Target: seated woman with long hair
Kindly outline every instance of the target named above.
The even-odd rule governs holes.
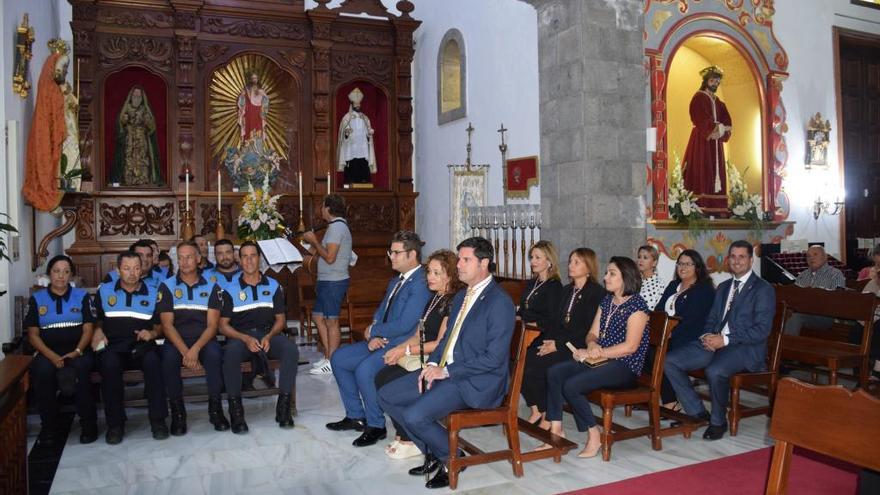
[[[648,316],[649,309],[639,293],[642,280],[635,262],[626,257],[611,257],[604,278],[606,291],[610,292],[603,298],[586,339],[586,348],[578,348],[572,354],[572,359],[555,365],[548,370],[547,383],[548,390],[546,420],[542,426],[549,426],[551,433],[564,437],[562,422],[563,403],[567,401],[572,408],[578,431],[588,431],[587,443],[577,457],[587,458],[596,456],[601,447],[601,437],[587,395],[598,389],[624,389],[636,386],[636,381],[642,370],[649,345]],[[606,360],[594,368],[583,364],[587,360]],[[545,444],[537,449],[546,449],[551,447]]]
[[[416,330],[408,340],[389,350],[384,355],[385,367],[376,374],[375,381],[377,391],[383,386],[419,368],[424,361],[436,347],[444,335],[453,296],[464,286],[458,279],[456,265],[458,256],[450,250],[437,250],[428,257],[426,273],[428,288],[433,292],[433,296],[426,306]],[[409,439],[404,428],[392,418],[397,434],[394,442],[387,446],[386,452],[392,459],[403,459],[422,454],[414,443]]]
[[[547,385],[547,371],[552,365],[571,359],[571,351],[565,346],[566,342],[580,343],[584,341],[588,329],[594,318],[599,305],[606,292],[597,282],[598,266],[595,252],[588,248],[580,247],[570,253],[568,264],[568,275],[571,282],[562,289],[561,294],[556,300],[555,309],[541,337],[535,340],[527,351],[521,392],[531,411],[529,422],[536,423],[541,420],[546,409]]]
[[[558,256],[556,249],[550,241],[540,240],[529,251],[529,257],[532,276],[522,294],[517,313],[524,323],[534,325],[543,331],[551,327],[560,296],[563,289],[560,279]]]
[[[697,339],[705,332],[705,323],[715,296],[715,289],[707,267],[701,255],[693,249],[686,249],[677,257],[675,275],[666,288],[655,308],[656,311],[664,311],[670,316],[676,316],[681,320],[670,338],[668,350],[671,350]],[[679,410],[671,384],[664,375],[661,393],[662,403],[667,407]],[[649,364],[653,357],[649,356]]]

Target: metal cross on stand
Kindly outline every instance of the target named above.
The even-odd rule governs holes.
[[[466,151],[467,149],[467,154],[466,167],[469,172],[471,168],[471,154],[472,150],[471,139],[472,134],[475,129],[469,121],[469,125],[466,129],[468,136],[468,141]]]
[[[501,145],[499,145],[499,148],[503,154],[507,149],[507,145],[505,143],[505,132],[509,129],[506,129],[502,122],[500,129],[497,130],[497,132],[501,133]]]

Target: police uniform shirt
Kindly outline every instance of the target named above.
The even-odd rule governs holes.
[[[204,278],[210,282],[214,282],[220,285],[221,289],[226,290],[228,285],[234,280],[237,275],[241,273],[240,267],[231,272],[222,272],[216,267],[208,269],[204,269],[201,274]]]
[[[163,272],[157,272],[151,269],[148,273],[142,276],[141,281],[151,287],[158,290],[159,285],[166,279]],[[101,284],[117,282],[120,278],[120,275],[117,269],[115,269],[107,273]]]
[[[152,271],[158,274],[163,281],[171,276],[171,267],[164,267],[160,265],[153,266]]]
[[[27,312],[24,323],[26,328],[33,327],[40,327],[40,337],[46,345],[56,353],[65,354],[74,350],[82,336],[83,323],[95,323],[95,311],[89,294],[84,289],[68,286],[67,290],[62,296],[57,295],[47,288],[34,293],[30,298]]]
[[[275,279],[262,275],[257,285],[248,285],[240,272],[229,284],[223,294],[224,302],[221,315],[225,318],[230,318],[230,325],[238,331],[244,331],[252,329],[267,331],[274,325],[276,314],[286,314],[285,303],[285,298],[283,289]]]
[[[143,283],[139,283],[139,288],[132,292],[128,292],[121,285],[121,281],[114,283],[105,283],[100,286],[95,297],[95,303],[97,314],[97,320],[103,322],[101,326],[108,341],[109,348],[115,351],[127,351],[136,340],[136,332],[143,330],[152,330],[153,325],[160,323],[156,307],[156,303],[158,296],[158,290]]]
[[[195,342],[206,328],[207,324],[207,311],[211,309],[220,310],[222,305],[221,296],[221,290],[218,284],[208,281],[200,275],[198,280],[194,285],[189,286],[181,280],[179,274],[174,277],[168,279],[160,285],[157,306],[157,313],[174,313],[174,326],[182,338],[188,342]]]

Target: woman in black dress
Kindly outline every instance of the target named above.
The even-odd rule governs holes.
[[[529,255],[532,278],[528,283],[520,300],[517,314],[524,323],[534,325],[543,331],[548,330],[552,325],[563,287],[560,281],[558,254],[553,244],[545,240],[540,240],[529,250]]]
[[[401,377],[421,366],[443,337],[453,296],[464,286],[457,278],[457,255],[450,250],[439,250],[430,255],[427,262],[426,275],[428,287],[434,294],[424,309],[422,316],[415,332],[408,340],[389,350],[384,355],[385,367],[376,374],[375,381],[377,391],[384,385]],[[422,455],[420,451],[408,437],[402,426],[392,419],[397,433],[394,442],[387,446],[386,451],[390,458],[401,459]],[[416,367],[408,369],[402,366],[414,362]]]
[[[541,421],[546,410],[547,386],[546,377],[547,369],[554,364],[571,359],[571,352],[565,344],[569,342],[579,346],[585,339],[599,305],[606,292],[597,282],[598,266],[595,252],[591,249],[582,247],[571,252],[568,264],[568,273],[571,283],[565,286],[555,304],[556,309],[544,334],[531,345],[527,352],[521,392],[531,410],[529,421],[536,424]]]

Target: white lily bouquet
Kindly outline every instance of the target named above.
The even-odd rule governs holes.
[[[277,238],[285,233],[284,221],[276,206],[281,195],[269,195],[269,174],[265,174],[262,188],[255,190],[249,181],[248,186],[248,195],[243,199],[240,209],[240,214],[238,218],[238,239],[243,240],[265,240]]]
[[[687,190],[684,186],[682,171],[682,166],[679,158],[676,153],[674,156],[674,163],[670,173],[670,183],[668,191],[668,205],[670,216],[677,221],[687,223],[694,221],[704,220],[705,216],[696,201],[696,197],[693,192]]]
[[[762,197],[757,194],[749,194],[743,179],[736,167],[728,160],[726,164],[726,168],[728,181],[728,194],[729,206],[732,212],[734,218],[748,221],[759,227],[763,220]]]

